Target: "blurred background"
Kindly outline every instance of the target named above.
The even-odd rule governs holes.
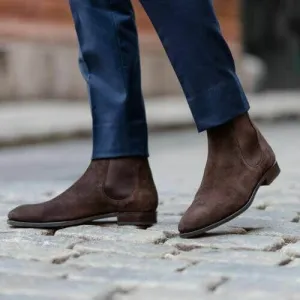
[[[0,146],[29,143],[90,135],[91,123],[87,99],[86,85],[79,71],[77,42],[67,0],[0,0],[0,127]],[[225,37],[229,44],[236,62],[237,70],[252,106],[251,112],[254,119],[265,120],[300,118],[300,0],[213,0],[215,8]],[[132,0],[135,9],[140,37],[143,89],[146,101],[150,129],[180,128],[193,125],[193,120],[184,99],[179,83],[154,30],[138,0]]]
[[[77,61],[77,46],[67,0],[0,0],[0,101],[11,100],[23,101],[27,99],[63,99],[73,100],[86,98],[86,92],[85,85],[78,70]],[[258,92],[271,89],[289,90],[300,88],[300,3],[296,0],[214,0],[215,7],[225,36],[229,43],[235,57],[239,74],[247,92]],[[143,89],[146,97],[181,94],[181,90],[164,52],[148,19],[137,0],[133,0],[136,11],[140,35],[143,70]]]

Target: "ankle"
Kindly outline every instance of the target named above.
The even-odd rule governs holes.
[[[262,152],[259,141],[257,130],[249,117],[248,112],[235,118],[228,122],[217,127],[212,128],[207,131],[209,147],[209,151],[212,153],[219,153],[222,157],[226,151],[226,153],[232,153],[232,155],[236,155],[240,154],[249,165],[257,165],[261,159]]]
[[[262,150],[260,144],[257,130],[255,126],[247,113],[234,119],[233,121],[233,127],[235,139],[236,139],[242,155],[249,165],[257,165],[261,159],[262,155]]]

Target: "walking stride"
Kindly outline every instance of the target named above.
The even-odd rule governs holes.
[[[80,56],[79,61],[80,68],[87,83],[93,121],[93,150],[91,163],[81,178],[62,194],[45,203],[18,206],[8,214],[8,224],[17,227],[48,228],[58,228],[77,225],[107,217],[117,217],[118,225],[142,225],[149,226],[156,223],[156,212],[158,204],[158,196],[148,160],[148,132],[141,83],[140,63],[137,32],[132,5],[129,0],[69,0],[78,38]],[[150,18],[161,40],[180,82],[199,132],[207,131],[208,147],[208,156],[203,178],[194,200],[181,219],[179,226],[181,237],[188,238],[196,237],[234,218],[246,210],[251,204],[259,188],[272,183],[280,173],[274,152],[248,115],[249,105],[236,73],[233,59],[230,50],[221,33],[211,0],[141,0],[142,5]]]

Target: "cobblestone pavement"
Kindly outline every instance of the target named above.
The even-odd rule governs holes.
[[[206,156],[206,141],[204,136],[198,137],[195,132],[183,132],[155,135],[151,139],[152,165],[160,193],[159,223],[151,228],[121,227],[109,222],[91,224],[54,231],[26,229],[11,229],[6,224],[6,212],[16,204],[40,201],[58,193],[80,174],[87,162],[90,150],[89,143],[84,141],[38,147],[11,149],[0,152],[0,300],[88,299],[92,300],[203,299],[247,299],[300,300],[300,153],[299,124],[282,124],[272,126],[262,126],[263,131],[270,140],[277,153],[279,162],[283,171],[281,177],[269,188],[261,189],[251,209],[237,219],[201,238],[192,240],[179,239],[177,232],[177,224],[182,214],[191,201],[201,178]]]

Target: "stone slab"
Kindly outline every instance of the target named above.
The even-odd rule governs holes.
[[[110,285],[107,281],[104,285],[99,282],[97,284],[93,283],[84,282],[76,281],[77,282],[61,279],[55,279],[45,278],[26,276],[12,275],[8,275],[2,274],[0,277],[0,290],[2,294],[7,295],[16,295],[39,296],[46,296],[50,297],[63,299],[67,296],[68,299],[91,299],[100,295],[104,295],[112,289],[112,285]]]
[[[180,251],[170,246],[163,245],[143,244],[137,244],[133,245],[125,241],[113,241],[103,240],[101,241],[87,241],[80,243],[76,244],[73,249],[81,253],[91,253],[96,252],[113,254],[114,253],[124,254],[136,257],[149,258],[163,258],[167,255],[174,255],[179,254]]]
[[[50,296],[42,295],[44,296],[38,295],[25,295],[21,293],[22,294],[16,295],[17,294],[11,295],[7,294],[5,295],[0,292],[0,299],[3,300],[60,300],[61,298],[61,296],[53,297],[55,296]]]
[[[227,299],[238,299],[242,296],[242,299],[255,299],[259,300],[268,299],[274,299],[278,300],[287,299],[292,299],[296,300],[295,296],[299,296],[300,290],[300,284],[290,282],[288,279],[279,285],[278,281],[272,279],[267,277],[263,278],[249,278],[231,278],[226,284],[219,287],[215,294],[217,296],[221,296]]]
[[[286,210],[283,209],[280,211],[272,209],[272,207],[267,207],[266,210],[252,209],[251,208],[244,212],[242,216],[240,217],[241,219],[246,218],[250,221],[249,219],[254,219],[253,222],[254,223],[258,220],[260,219],[268,221],[285,222],[285,221],[290,222],[297,216],[297,213],[292,210],[284,209]]]
[[[167,288],[163,286],[159,286],[157,287],[138,287],[127,294],[119,294],[115,296],[114,300],[151,300],[155,299],[160,300],[165,300],[169,299],[176,300],[183,300],[181,299],[189,300],[193,300],[201,298],[201,299],[205,299],[209,300],[211,298],[208,291],[204,289],[185,289],[171,288]]]
[[[210,236],[192,240],[185,239],[175,238],[169,240],[164,244],[171,246],[173,246],[180,250],[189,251],[198,248],[224,249],[241,250],[249,250],[266,251],[270,251],[282,247],[285,243],[283,239],[276,237],[271,237],[248,235],[225,235],[223,236],[216,236],[210,237]]]
[[[33,276],[52,278],[61,277],[61,278],[65,277],[70,269],[70,267],[59,265],[50,264],[42,262],[33,261],[19,260],[21,259],[6,258],[2,257],[0,260],[0,274],[13,275]]]
[[[55,235],[58,236],[69,236],[73,237],[84,238],[94,240],[105,240],[122,241],[126,241],[129,243],[149,243],[158,244],[164,241],[166,237],[163,232],[151,230],[146,230],[138,229],[135,227],[125,226],[127,227],[109,227],[95,226],[83,225],[85,226],[72,227],[60,230],[57,231]]]
[[[177,260],[183,260],[191,262],[211,262],[229,264],[233,262],[236,264],[249,265],[268,265],[272,266],[282,265],[287,263],[291,260],[288,256],[283,253],[277,252],[249,251],[227,250],[202,249],[197,249],[187,252],[181,252],[180,254],[167,257]]]
[[[11,231],[11,232],[4,233],[0,234],[2,241],[0,245],[0,256],[21,259],[34,260],[45,261],[54,263],[58,263],[66,260],[70,257],[79,255],[79,252],[71,249],[76,243],[80,243],[82,240],[76,238],[60,237],[40,235],[32,233],[20,232]]]
[[[290,244],[286,246],[281,249],[282,252],[288,255],[296,258],[300,258],[300,242],[298,242],[294,244]]]
[[[288,242],[295,242],[300,240],[300,228],[299,224],[290,222],[284,222],[286,223],[280,222],[270,222],[269,226],[252,232],[248,236],[253,235],[274,237],[278,237],[284,239]]]
[[[179,269],[185,268],[189,264],[183,261],[171,261],[163,259],[148,258],[146,259],[142,257],[136,257],[129,255],[118,253],[113,253],[106,252],[102,253],[95,253],[83,255],[77,258],[71,258],[65,263],[68,265],[75,265],[85,267],[98,267],[110,269],[111,268],[125,268],[144,271],[149,271],[157,269],[161,270],[165,272],[174,272]],[[134,250],[134,245],[131,245],[133,252]]]
[[[233,262],[230,264],[219,263],[209,262],[202,262],[198,264],[190,267],[183,271],[182,275],[193,280],[192,278],[206,274],[217,276],[223,276],[227,278],[235,278],[237,279],[242,278],[247,281],[249,279],[257,281],[267,279],[271,280],[280,284],[287,283],[298,286],[300,283],[300,273],[298,268],[290,268],[277,266],[259,265],[251,265],[237,264]]]

